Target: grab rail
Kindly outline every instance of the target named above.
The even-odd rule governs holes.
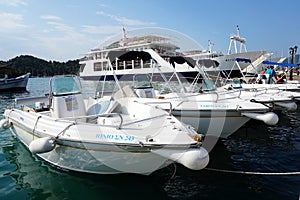
[[[117,129],[121,129],[121,128],[123,124],[123,118],[121,114],[119,113],[107,113],[105,114],[88,115],[84,116],[69,117],[59,118],[54,121],[67,120],[74,120],[76,122],[77,122],[76,120],[81,119],[85,119],[99,117],[108,117],[113,115],[117,115],[119,116],[121,120],[119,125],[118,125]]]
[[[123,124],[123,118],[121,114],[119,113],[109,113],[105,114],[101,114],[97,116],[100,117],[108,117],[112,115],[116,115],[120,117],[121,120],[119,126],[117,128],[118,130],[122,128],[121,127]]]
[[[170,102],[146,102],[143,104],[148,104],[146,105],[151,104],[169,104],[170,105],[169,112],[168,112],[170,116],[173,109],[172,107],[172,103]]]

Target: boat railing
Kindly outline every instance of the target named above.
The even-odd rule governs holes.
[[[169,115],[171,115],[173,108],[172,107],[172,103],[170,102],[145,102],[147,103],[143,103],[148,105],[151,104],[169,104],[170,105],[169,112],[168,111]],[[158,105],[157,107],[159,107]]]
[[[204,91],[206,95],[207,94],[211,94],[216,96],[216,99],[212,101],[216,102],[221,99],[220,98],[220,97],[218,92],[209,90],[210,91]],[[203,93],[198,93],[198,95],[201,94]]]
[[[265,93],[266,93],[271,90],[277,90],[277,92],[274,92],[278,94],[283,90],[278,87],[273,87],[271,88],[267,88],[265,89]]]
[[[231,94],[232,93],[233,94],[238,92],[238,95],[236,97],[239,98],[240,98],[243,90],[239,89],[241,90],[233,90],[229,91],[231,90],[225,92],[225,94]],[[233,98],[235,98],[235,97],[234,95]],[[225,98],[228,99],[230,98]]]
[[[103,114],[99,114],[91,115],[79,116],[69,117],[59,118],[54,121],[75,120],[73,121],[77,122],[77,120],[83,119],[87,119],[101,117],[107,117],[116,116],[120,117],[120,123],[117,127],[117,129],[121,129],[121,128],[123,124],[123,118],[121,114],[119,113],[107,113]]]
[[[194,102],[198,103],[196,102],[204,102],[208,101],[204,99],[202,100],[197,100],[193,101],[189,100],[182,100],[179,104],[178,103],[176,107],[178,107],[184,103],[189,103]],[[220,101],[219,94],[216,92],[210,92],[205,94],[212,94],[216,95],[216,99],[212,101],[209,102],[213,102],[217,103],[218,101],[219,99]],[[197,96],[202,94],[200,93],[198,93]],[[186,95],[185,97],[187,97]]]

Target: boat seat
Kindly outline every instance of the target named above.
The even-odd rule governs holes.
[[[138,97],[138,96],[135,92],[131,86],[127,85],[125,86],[120,90],[116,92],[113,96],[114,99],[119,99],[123,97]]]
[[[73,117],[80,116],[84,116],[86,115],[86,111],[82,94],[78,94],[74,95],[56,96],[54,96],[52,98],[52,105],[50,109],[51,113],[51,116],[57,118]],[[80,121],[84,121],[84,118],[83,120]]]
[[[269,78],[269,74],[258,74],[258,76],[256,82],[262,84],[267,84]]]
[[[106,114],[110,113],[116,108],[120,105],[117,101],[107,100],[106,101],[98,102],[97,102],[88,107],[87,111],[87,115],[93,115],[102,114]]]
[[[135,93],[139,96],[137,97],[144,98],[156,98],[156,96],[155,92],[153,88],[145,88],[141,89],[135,89]]]

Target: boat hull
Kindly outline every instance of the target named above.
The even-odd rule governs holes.
[[[216,94],[192,94],[181,97],[179,93],[177,94],[174,93],[169,95],[164,95],[163,99],[140,98],[136,98],[137,101],[157,106],[169,112],[182,122],[193,127],[199,134],[215,136],[216,137],[226,138],[235,132],[252,118],[242,115],[243,112],[249,112],[261,115],[269,111],[269,107],[255,103],[245,101],[241,101],[236,98],[228,98],[224,100],[215,101],[219,98]]]
[[[245,89],[257,89],[274,90],[281,90],[295,92],[300,92],[300,84],[291,84],[285,83],[287,84],[242,84],[242,87]]]
[[[147,72],[147,70],[144,70],[140,72],[138,70],[132,71],[133,70],[126,72],[125,69],[122,73],[118,73],[118,71],[115,72],[115,76],[116,76],[118,80],[125,81],[132,81],[134,76],[137,74],[151,74],[152,76],[153,81],[164,81],[163,77],[162,77],[161,73],[153,73],[153,70]],[[101,73],[97,75],[98,74],[94,73],[90,75],[81,75],[81,78],[84,80],[101,81],[106,80],[108,81],[115,80],[115,78],[112,72],[104,72],[106,73]],[[195,70],[196,71],[186,71],[178,72],[179,77],[188,81],[191,82],[193,81],[199,72]],[[163,74],[166,79],[173,81],[177,81],[176,77],[174,76],[174,72],[165,72]]]
[[[219,88],[218,87],[220,96],[223,96],[227,98],[233,97],[236,98],[240,98],[247,101],[259,103],[263,104],[273,109],[274,110],[280,110],[295,111],[297,108],[294,97],[296,97],[300,95],[294,92],[289,92],[277,89],[265,89],[263,88],[259,89],[252,88],[254,89],[245,89],[241,88],[241,87],[236,89],[232,88],[232,85],[227,85],[221,88]]]
[[[138,146],[129,148],[125,146],[98,144],[85,142],[63,141],[59,141],[54,150],[44,153],[36,154],[39,158],[60,169],[97,174],[108,174],[131,173],[143,174],[147,175],[172,163],[172,161],[153,153],[149,149]],[[10,128],[14,135],[28,148],[33,139],[37,139],[26,127],[15,125]]]
[[[1,79],[0,82],[0,91],[11,90],[26,90],[26,89],[30,74],[29,73],[22,76],[16,78],[6,79]]]
[[[154,109],[150,106],[141,106],[144,108],[150,108],[149,113],[153,113],[156,111],[163,114],[150,119],[146,118],[140,121],[129,123],[127,117],[123,115],[124,123],[120,128],[120,117],[100,118],[101,124],[91,124],[83,122],[76,122],[63,119],[58,120],[47,115],[46,111],[44,115],[30,111],[24,111],[12,109],[7,109],[4,115],[9,123],[11,131],[31,152],[41,159],[60,169],[97,174],[106,174],[133,173],[147,175],[172,163],[177,162],[197,170],[204,168],[208,163],[209,158],[207,152],[204,148],[200,147],[200,143],[196,141],[186,133],[184,134],[182,127],[175,128],[178,124],[175,117],[170,116],[160,109]],[[41,144],[36,145],[38,140],[46,142],[47,138],[55,140],[55,146],[51,149],[32,150],[32,146],[43,148]],[[188,152],[193,152],[195,164],[182,158],[188,157]],[[139,104],[133,102],[136,106]],[[168,155],[168,157],[161,156]]]
[[[218,137],[222,138],[226,138],[231,135],[235,132],[247,122],[251,119],[245,116],[241,116],[239,112],[222,110],[212,111],[209,110],[193,111],[175,110],[171,112],[175,116],[181,121],[194,127],[197,132],[204,135]]]
[[[258,59],[258,58],[266,53],[266,51],[254,51],[250,52],[245,52],[232,54],[220,56],[213,59],[220,63],[219,68],[220,66],[220,70],[230,71],[231,70],[238,70],[240,69],[236,66],[233,68],[236,58],[246,58],[251,60],[252,62]],[[242,70],[250,65],[248,64],[250,63],[240,63],[240,66]]]

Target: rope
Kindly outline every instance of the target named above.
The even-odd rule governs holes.
[[[241,174],[256,175],[300,175],[300,172],[255,172],[241,171],[227,170],[223,169],[207,168],[203,168],[210,171],[222,172],[229,173]]]
[[[59,136],[67,130],[67,129],[76,124],[75,122],[70,124],[59,133],[58,134],[55,138],[56,139],[58,139]]]
[[[169,180],[173,179],[175,176],[177,169],[176,165],[173,161],[174,170],[172,175]]]
[[[32,132],[33,138],[34,141],[34,133],[38,122],[41,117],[42,119],[42,116],[38,116],[33,128]]]

